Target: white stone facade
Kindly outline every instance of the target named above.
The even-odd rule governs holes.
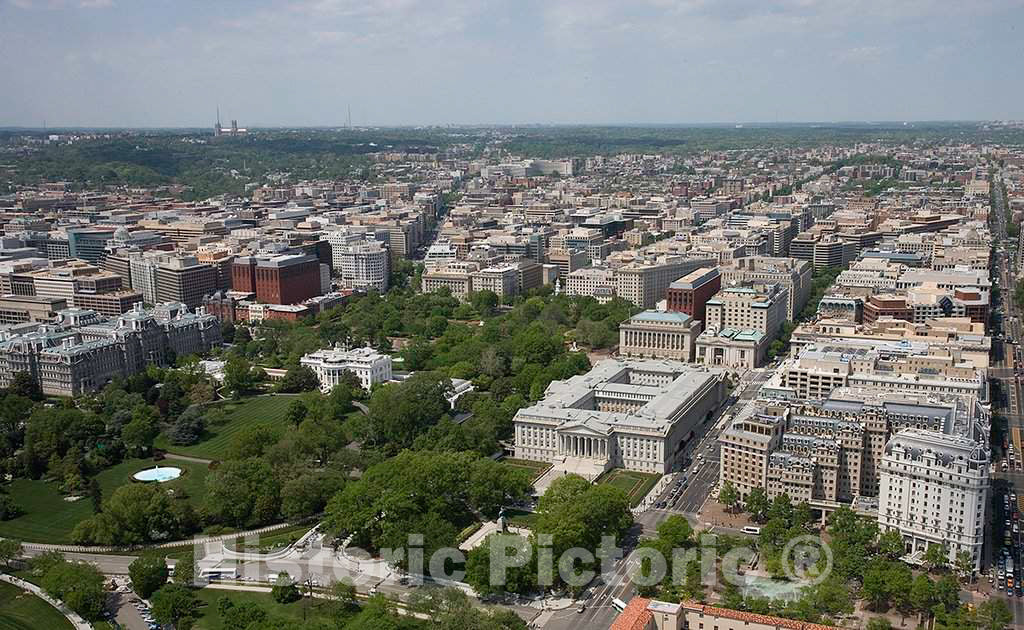
[[[886,446],[881,468],[881,485],[878,520],[881,531],[896,530],[903,536],[908,552],[921,552],[931,545],[947,545],[951,564],[960,552],[971,554],[976,570],[980,565],[984,538],[985,516],[989,486],[989,454],[986,446],[966,437],[948,435],[917,429],[906,429],[896,434]]]
[[[678,465],[683,447],[690,438],[695,427],[709,418],[725,397],[724,372],[693,367],[674,361],[636,360],[604,360],[586,374],[551,383],[542,401],[518,411],[515,418],[515,457],[524,459],[552,462],[557,469],[578,473],[593,480],[603,471],[616,467],[663,475]]]
[[[340,382],[345,371],[353,372],[359,379],[362,387],[369,392],[374,384],[389,382],[392,378],[392,362],[390,356],[382,354],[371,348],[358,348],[353,350],[333,349],[320,350],[303,356],[299,363],[310,368],[317,375],[322,391],[327,392]]]

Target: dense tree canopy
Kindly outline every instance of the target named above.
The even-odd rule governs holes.
[[[405,451],[366,470],[359,480],[350,483],[328,503],[324,523],[325,529],[341,536],[354,535],[353,544],[371,549],[408,547],[408,534],[416,533],[425,535],[425,553],[428,558],[434,549],[453,544],[456,534],[477,515],[494,518],[502,504],[524,499],[530,484],[523,473],[474,454],[427,451]]]

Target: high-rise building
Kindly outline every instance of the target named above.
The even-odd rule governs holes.
[[[903,538],[908,552],[922,552],[932,545],[945,546],[951,564],[961,552],[968,553],[976,570],[980,567],[984,543],[985,517],[989,485],[989,455],[987,446],[967,437],[909,428],[899,432],[886,445],[881,467],[881,489],[879,497],[878,524],[881,531],[898,531]]]
[[[670,284],[698,268],[715,266],[717,260],[709,258],[690,258],[679,256],[669,256],[656,259],[631,262],[615,270],[616,284],[616,295],[642,308],[653,308],[663,299]]]
[[[284,254],[270,257],[246,256],[236,257],[232,269],[232,286],[234,290],[255,293],[257,301],[271,304],[295,304],[307,299],[321,294],[321,279],[320,264],[316,257],[306,254]]]
[[[684,313],[696,320],[701,322],[705,321],[706,303],[720,290],[722,280],[720,271],[717,267],[697,269],[670,284],[666,292],[668,310]]]
[[[390,255],[386,246],[378,241],[364,241],[344,245],[332,246],[333,257],[335,262],[335,271],[340,275],[342,287],[365,291],[374,290],[380,293],[386,292],[388,288],[390,265]]]
[[[106,253],[107,244],[113,239],[116,229],[112,227],[100,227],[95,227],[67,229],[69,252],[70,256],[94,263],[100,262]]]

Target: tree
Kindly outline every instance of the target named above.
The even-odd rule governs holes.
[[[536,554],[531,542],[523,539],[519,543],[529,550],[530,555],[523,567],[510,567],[505,572],[505,584],[495,584],[492,580],[490,574],[492,560],[491,547],[494,536],[500,536],[511,542],[516,534],[491,534],[478,546],[469,551],[466,562],[466,583],[470,584],[477,593],[483,596],[500,595],[506,593],[524,594],[536,589]],[[502,540],[502,544],[509,544]]]
[[[194,551],[190,547],[177,561],[174,566],[174,572],[173,579],[174,583],[190,587],[194,585],[195,579],[195,558]]]
[[[947,567],[949,562],[949,557],[948,548],[943,544],[933,544],[928,546],[924,555],[924,562],[929,566],[931,570],[941,570]]]
[[[778,520],[787,524],[792,523],[794,510],[791,499],[788,494],[784,493],[775,497],[770,506],[768,514],[769,520]]]
[[[332,583],[330,589],[331,599],[336,609],[335,617],[346,614],[354,609],[357,605],[357,591],[355,586],[349,581],[339,580]]]
[[[22,512],[20,506],[7,494],[0,487],[0,521],[8,520],[18,517]]]
[[[262,459],[250,458],[248,459],[226,461],[209,473],[206,480],[207,494],[205,503],[207,512],[214,520],[236,527],[258,525],[273,521],[280,511],[280,490],[279,483],[268,463]]]
[[[103,498],[102,489],[97,479],[94,476],[89,483],[89,493],[92,504],[93,513],[98,515],[102,510],[102,502]]]
[[[129,566],[129,573],[134,591],[143,598],[147,599],[155,592],[167,583],[168,573],[166,562],[162,557],[153,553],[138,556]]]
[[[739,494],[731,482],[731,481],[726,480],[722,486],[719,496],[720,502],[726,506],[730,511],[734,511],[740,500]]]
[[[972,579],[974,571],[974,563],[970,554],[966,551],[961,551],[957,553],[955,563],[956,569],[960,576],[969,581]]]
[[[21,550],[21,542],[17,540],[4,538],[5,539],[0,539],[0,561],[5,567],[9,569],[12,561],[19,557]]]
[[[73,610],[87,619],[94,620],[99,618],[105,606],[104,578],[97,568],[90,564],[69,562],[62,559],[58,559],[46,568],[40,584],[45,591],[53,597],[62,600]]]
[[[189,392],[189,401],[193,404],[199,405],[208,403],[213,401],[215,397],[215,392],[213,388],[206,380],[197,382],[193,385]]]
[[[151,599],[153,617],[162,624],[174,624],[176,628],[191,628],[199,604],[195,595],[191,589],[179,584],[167,584],[155,592]]]
[[[863,596],[870,604],[874,611],[883,612],[887,609],[889,590],[887,583],[888,561],[880,559],[876,559],[870,563],[869,567],[865,570],[862,587]]]
[[[206,424],[202,408],[196,404],[187,408],[178,417],[167,432],[168,438],[172,444],[182,446],[196,444],[202,437]]]
[[[345,482],[344,477],[335,474],[310,472],[301,475],[284,483],[281,494],[282,498],[281,513],[287,519],[299,519],[321,513],[326,505],[328,500],[342,488]]]
[[[148,405],[141,405],[132,410],[132,420],[122,428],[121,439],[130,452],[141,455],[150,449],[153,441],[159,432],[157,415],[153,407]]]
[[[935,598],[934,593],[934,585],[927,575],[920,574],[914,578],[910,594],[910,604],[914,610],[921,614],[925,614],[930,610]]]
[[[952,612],[960,606],[960,601],[959,597],[960,591],[959,585],[957,581],[952,575],[946,574],[939,579],[936,583],[933,591],[935,600],[937,604],[942,606],[948,612]]]
[[[256,377],[255,372],[251,364],[243,357],[239,355],[234,355],[226,361],[224,372],[224,386],[231,393],[232,397],[236,399],[252,390],[256,382]]]
[[[891,630],[892,627],[890,622],[886,618],[882,617],[872,617],[868,622],[867,626],[867,630]]]
[[[469,302],[477,313],[482,317],[489,317],[494,313],[500,301],[496,293],[489,290],[482,290],[469,293]]]
[[[692,536],[693,532],[692,527],[686,518],[678,515],[672,515],[658,525],[657,530],[658,537],[666,542],[670,548],[680,548],[688,546],[693,543]]]
[[[447,399],[451,392],[451,382],[444,374],[433,372],[418,372],[402,383],[385,385],[375,389],[370,399],[369,410],[369,440],[389,452],[395,452],[411,445],[419,434],[438,422],[451,409]]]
[[[43,397],[42,391],[38,382],[32,376],[28,371],[21,371],[14,374],[11,384],[8,388],[9,393],[27,398],[34,401],[41,401]]]
[[[301,398],[297,398],[291,401],[286,412],[286,418],[291,425],[298,427],[305,418],[308,412],[308,408],[307,407]]]
[[[290,603],[301,599],[301,594],[293,579],[286,574],[279,574],[271,592],[272,597],[277,603],[284,604]]]
[[[898,530],[892,529],[881,533],[878,542],[878,552],[890,559],[895,560],[903,556],[905,552],[905,547],[902,536]]]
[[[1005,601],[999,598],[989,598],[978,606],[977,613],[978,628],[985,630],[1002,630],[1012,622],[1013,617]]]
[[[913,574],[909,567],[901,562],[890,561],[889,571],[887,571],[886,580],[888,591],[889,601],[900,613],[905,615],[911,608],[910,598],[913,582]]]
[[[319,380],[313,370],[307,366],[303,365],[289,367],[283,379],[276,384],[275,391],[282,393],[295,393],[319,390],[320,386]]]
[[[746,498],[745,505],[746,511],[750,513],[756,521],[763,521],[766,517],[770,506],[765,491],[761,488],[754,488],[748,494]]]

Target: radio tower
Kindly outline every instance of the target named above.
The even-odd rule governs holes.
[[[352,126],[351,119],[351,107],[349,103],[348,107],[348,111],[347,124],[348,129],[351,130]]]

